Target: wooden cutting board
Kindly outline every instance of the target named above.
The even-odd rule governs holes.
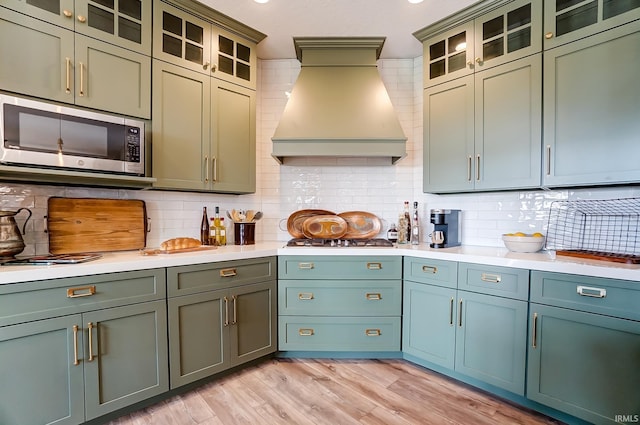
[[[53,254],[120,251],[141,249],[146,246],[147,224],[146,206],[143,200],[132,200],[89,198],[75,198],[49,197],[48,202],[47,226],[49,238],[49,251]]]

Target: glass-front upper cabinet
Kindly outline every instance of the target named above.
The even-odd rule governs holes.
[[[151,52],[151,25],[152,21],[151,10],[152,0],[76,0],[75,18],[76,22],[75,27],[76,32],[150,56]]]
[[[176,8],[163,2],[156,2],[154,9],[154,36],[153,57],[201,73],[209,75],[211,66],[211,27],[210,23],[191,14]]]
[[[544,23],[544,48],[548,49],[636,20],[640,19],[640,0],[545,0],[544,6],[545,10]]]
[[[216,78],[238,84],[246,87],[255,88],[256,84],[256,51],[254,44],[220,29],[214,28],[215,33],[213,36],[212,56],[214,60],[214,65],[212,69],[212,75]]]
[[[423,40],[424,74],[425,88],[492,67],[537,53],[542,50],[542,2],[527,0],[515,0],[481,15],[474,20],[454,27],[433,37]]]
[[[68,29],[74,30],[74,0],[9,0],[2,2],[2,6],[25,14]]]

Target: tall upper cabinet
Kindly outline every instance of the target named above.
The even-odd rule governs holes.
[[[424,44],[424,192],[440,193],[537,187],[540,183],[541,139],[542,3],[530,0],[484,2],[414,34]]]
[[[13,59],[0,62],[0,89],[41,98],[127,115],[145,118],[150,118],[151,50],[151,0],[61,0],[39,1],[8,0],[0,5],[0,52],[3,57]]]
[[[589,1],[546,0],[544,24],[544,117],[544,150],[543,185],[548,186],[595,185],[640,182],[640,144],[637,137],[640,132],[640,86],[637,79],[640,71],[640,2],[628,0]]]
[[[256,44],[266,36],[258,32],[211,10],[186,1],[178,0],[171,3],[157,0],[154,4],[153,87],[153,175],[157,180],[156,186],[160,188],[237,193],[250,193],[255,191],[256,85]]]

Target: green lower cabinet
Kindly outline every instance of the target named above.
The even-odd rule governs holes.
[[[78,424],[84,422],[84,387],[82,363],[74,364],[74,347],[78,348],[78,358],[84,358],[83,353],[82,334],[78,333],[78,341],[74,343],[73,327],[82,323],[80,314],[14,325],[0,328],[0,362],[2,366],[0,392],[0,424],[50,424],[65,425]]]
[[[596,424],[638,423],[640,414],[640,322],[532,303],[530,310],[530,344],[528,349],[527,398]]]
[[[175,388],[207,377],[232,367],[274,352],[276,348],[276,287],[275,282],[260,283],[176,297],[168,299],[171,388]]]

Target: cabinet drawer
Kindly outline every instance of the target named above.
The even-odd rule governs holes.
[[[531,302],[602,314],[634,320],[640,320],[640,311],[638,307],[640,303],[640,282],[636,282],[548,272],[532,271],[531,276]]]
[[[276,261],[274,257],[252,259],[194,265],[172,267],[167,269],[167,284],[169,297],[178,296],[219,289],[276,279]]]
[[[147,270],[49,280],[0,285],[0,326],[35,320],[136,303],[164,299],[166,295],[165,274],[164,269]]]
[[[392,256],[283,256],[278,258],[278,273],[280,279],[344,279],[348,278],[359,279],[401,279],[402,273],[402,263],[400,257]]]
[[[417,258],[404,257],[404,279],[421,283],[425,283],[452,288],[456,288],[457,282],[457,262]]]
[[[459,263],[458,268],[458,289],[516,299],[527,300],[529,292],[529,270],[494,266],[486,266],[477,264],[463,263]]]
[[[294,317],[279,317],[279,350],[339,351],[400,351],[400,317],[371,318],[353,317],[337,317],[333,318],[304,316]]]
[[[280,315],[344,316],[401,316],[402,286],[400,280],[355,281],[333,280],[325,281],[307,280],[281,280],[278,285],[278,310]]]

